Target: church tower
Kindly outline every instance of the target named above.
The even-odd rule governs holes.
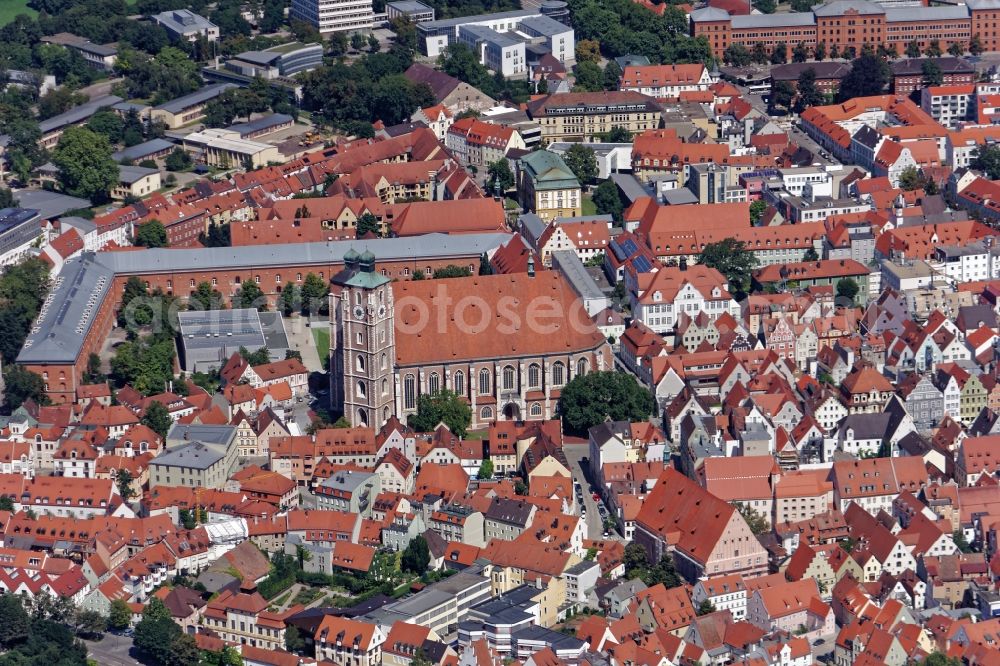
[[[377,429],[392,416],[395,404],[393,371],[395,363],[395,351],[393,298],[390,279],[375,272],[375,255],[368,251],[360,255],[353,248],[344,255],[344,269],[331,280],[336,287],[331,295],[331,322],[335,337],[330,348],[331,396],[334,409],[339,409],[354,427],[370,426]]]

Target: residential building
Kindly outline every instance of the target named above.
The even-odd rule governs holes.
[[[194,41],[202,37],[210,42],[216,41],[220,34],[219,27],[207,19],[187,9],[177,9],[165,11],[151,16],[152,20],[163,27],[175,40]]]
[[[651,97],[631,91],[614,91],[589,93],[566,93],[546,96],[530,101],[527,106],[528,115],[542,127],[542,142],[546,144],[555,141],[591,141],[619,126],[633,134],[659,128],[662,113]]]
[[[519,194],[522,205],[545,221],[562,217],[576,217],[582,214],[582,197],[580,183],[558,155],[542,150],[526,154],[517,161],[517,176]]]

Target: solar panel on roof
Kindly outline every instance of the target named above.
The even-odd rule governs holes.
[[[628,256],[630,256],[638,252],[638,247],[633,239],[630,238],[625,240],[625,241],[622,245]]]
[[[639,256],[634,259],[633,264],[638,272],[643,273],[651,271],[652,266],[650,262],[647,257],[643,256]]]

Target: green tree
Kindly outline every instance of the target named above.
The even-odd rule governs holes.
[[[366,41],[363,35],[359,32],[356,32],[351,35],[350,42],[351,48],[356,51],[359,51],[363,49]]]
[[[970,165],[972,169],[984,172],[988,179],[992,180],[996,180],[1000,179],[1000,145],[992,144],[984,144],[977,149],[974,157]]]
[[[9,648],[13,645],[22,641],[28,637],[31,625],[31,621],[18,596],[13,594],[0,595],[0,645]]]
[[[960,528],[953,531],[953,540],[955,544],[962,553],[970,553],[974,551],[965,536],[964,530]]]
[[[614,125],[611,130],[603,135],[602,140],[608,143],[628,143],[632,142],[633,138],[632,134],[626,127],[618,125]]]
[[[787,44],[783,42],[778,42],[772,49],[770,56],[770,60],[771,64],[783,64],[787,62],[788,51]]]
[[[732,43],[726,49],[723,55],[723,59],[726,63],[736,67],[745,67],[750,65],[752,60],[750,51],[741,43]]]
[[[599,41],[583,39],[576,42],[575,52],[577,62],[598,62],[601,57]]]
[[[254,280],[250,279],[244,279],[233,298],[233,304],[234,308],[255,308],[260,311],[267,311],[267,300],[263,292]]]
[[[970,55],[977,56],[981,55],[984,49],[983,48],[980,36],[977,32],[971,37],[968,50]]]
[[[769,101],[769,106],[773,114],[776,109],[782,109],[788,111],[792,109],[792,103],[795,96],[795,90],[792,84],[788,81],[781,80],[772,84],[772,89]]]
[[[472,275],[471,270],[466,266],[461,266],[450,264],[442,268],[435,269],[432,275],[432,279],[443,279],[461,277],[468,277]]]
[[[207,281],[203,281],[198,284],[195,289],[190,295],[188,299],[188,308],[194,310],[218,310],[225,309],[224,300],[221,293],[217,290]]]
[[[270,362],[270,357],[268,347],[262,347],[252,352],[251,352],[245,347],[240,346],[238,353],[246,360],[249,365],[254,366],[263,365]]]
[[[750,220],[752,225],[759,225],[763,215],[767,208],[767,204],[763,199],[758,199],[751,203],[749,209]]]
[[[948,52],[951,56],[956,57],[961,57],[965,51],[965,47],[959,42],[952,42],[948,48]]]
[[[501,196],[514,187],[514,175],[510,167],[508,160],[503,158],[490,163],[487,168],[487,191],[493,193],[499,193]]]
[[[577,178],[581,185],[587,185],[595,180],[599,172],[595,153],[593,149],[580,143],[574,143],[566,152],[563,156],[563,160],[567,166]]]
[[[794,47],[792,55],[792,61],[798,63],[806,62],[809,58],[810,53],[809,48],[805,43],[800,41]]]
[[[934,39],[930,41],[924,51],[924,55],[931,58],[936,58],[942,56],[942,51],[939,40]]]
[[[637,577],[640,571],[646,569],[649,565],[647,554],[645,548],[638,543],[632,542],[625,546],[623,557],[623,563],[625,570],[625,577],[629,579]]]
[[[807,12],[811,11],[814,1],[812,0],[791,0],[790,7],[793,12]]]
[[[186,171],[192,167],[192,161],[188,153],[178,146],[165,158],[165,165],[168,170],[176,172]]]
[[[493,462],[489,459],[485,459],[481,464],[477,475],[479,480],[488,480],[492,478],[494,473],[494,467]]]
[[[777,0],[757,0],[754,4],[754,8],[765,14],[772,14],[776,11],[777,5]]]
[[[919,58],[921,54],[921,51],[919,43],[916,39],[914,39],[907,43],[905,49],[905,53],[908,58]]]
[[[61,87],[50,91],[39,99],[38,106],[38,115],[40,119],[45,120],[68,111],[72,108],[87,101],[86,96],[67,87]]]
[[[45,384],[43,378],[39,375],[18,365],[8,365],[4,372],[5,389],[4,394],[4,405],[8,412],[15,410],[26,401],[30,399],[41,405],[47,405],[50,401],[45,391]]]
[[[305,277],[301,290],[303,314],[324,314],[328,309],[328,301],[329,287],[328,283],[314,273],[309,272]]]
[[[803,255],[802,261],[807,262],[814,261],[818,261],[819,257],[816,251],[813,247],[809,247]]]
[[[361,238],[370,232],[378,238],[381,234],[381,227],[376,216],[367,211],[358,218],[356,226],[356,237]]]
[[[15,512],[15,506],[12,498],[8,495],[2,495],[0,498],[0,511],[5,511],[13,513]]]
[[[421,394],[418,399],[417,413],[410,416],[408,422],[410,427],[420,432],[429,432],[436,428],[440,423],[444,423],[452,433],[461,438],[465,436],[467,429],[471,422],[471,407],[456,394],[447,390],[443,390],[435,394]]]
[[[2,187],[0,187],[0,208],[13,208],[18,206],[18,202],[15,198],[11,189]]]
[[[153,401],[146,410],[141,420],[141,424],[145,425],[162,437],[165,437],[171,426],[172,422],[169,412],[165,405],[157,401]]]
[[[903,170],[899,176],[899,187],[906,191],[911,191],[923,188],[923,179],[919,170],[914,166],[910,166]]]
[[[59,182],[63,189],[70,195],[93,199],[106,196],[119,180],[119,167],[112,157],[112,148],[107,138],[83,127],[71,127],[62,134],[53,157],[53,161],[59,171]]]
[[[589,61],[584,61],[576,64],[574,68],[574,73],[575,79],[573,87],[573,92],[597,92],[604,89],[604,81],[603,72],[596,62]]]
[[[813,52],[813,59],[817,61],[822,61],[826,59],[827,55],[827,49],[825,43],[821,41],[814,47]]]
[[[737,510],[746,522],[752,533],[756,536],[766,533],[770,530],[770,526],[766,517],[747,504],[743,503],[737,503]]]
[[[623,73],[621,68],[615,60],[609,60],[603,71],[603,86],[604,90],[611,91],[618,90],[620,83],[621,77]]]
[[[699,605],[697,611],[697,615],[701,616],[716,612],[716,609],[710,600],[706,598]]]
[[[98,637],[108,629],[108,618],[96,611],[86,610],[82,610],[76,613],[74,623],[77,635],[93,637]]]
[[[852,61],[852,71],[846,75],[842,81],[838,93],[838,97],[842,102],[857,97],[862,97],[882,94],[888,84],[890,75],[889,68],[885,60],[872,53],[864,53],[859,57]]]
[[[131,624],[132,612],[127,603],[121,599],[116,599],[110,604],[109,624],[110,628],[119,630],[128,628]]]
[[[116,474],[115,480],[117,489],[123,501],[127,503],[135,494],[132,488],[133,477],[127,468],[120,468]],[[160,436],[165,436],[165,432],[164,434]],[[147,409],[147,415],[149,413]]]
[[[301,635],[297,627],[293,625],[289,625],[285,632],[285,647],[287,651],[294,654],[301,653],[306,647],[305,639]]]
[[[753,270],[758,267],[758,260],[753,251],[749,250],[744,242],[731,237],[720,241],[706,245],[699,254],[698,263],[714,268],[722,274],[728,283],[729,290],[737,300],[741,300],[749,292]]]
[[[858,284],[853,278],[848,277],[838,280],[836,286],[836,292],[838,299],[842,299],[849,300],[853,305],[860,288]]]
[[[558,408],[565,429],[576,434],[585,434],[588,429],[609,419],[615,420],[638,421],[645,420],[653,411],[653,398],[649,391],[637,382],[633,375],[611,371],[596,371],[574,377],[561,391]]]
[[[922,666],[962,666],[962,659],[955,657],[949,657],[938,651],[930,653],[922,662]]]
[[[165,228],[160,221],[155,219],[136,226],[135,231],[135,237],[134,241],[136,245],[149,248],[160,248],[167,247],[169,244]]]
[[[943,84],[944,80],[943,72],[940,66],[935,60],[926,59],[921,62],[922,81],[924,87],[939,86]]]
[[[428,545],[426,539],[419,535],[411,540],[402,554],[400,563],[402,570],[419,575],[424,575],[430,562],[430,554]]]
[[[619,194],[617,186],[612,180],[604,180],[593,192],[592,199],[598,214],[605,215],[612,215],[615,222],[620,223],[624,209],[624,205]]]
[[[676,571],[674,560],[671,554],[667,553],[661,559],[656,566],[646,569],[640,577],[646,585],[651,587],[661,583],[668,589],[679,587],[683,584],[683,581]]]
[[[797,82],[796,89],[797,96],[794,107],[795,113],[800,113],[809,107],[821,105],[825,102],[825,96],[823,92],[819,90],[816,84],[816,73],[814,69],[810,67],[802,72],[799,77]]]

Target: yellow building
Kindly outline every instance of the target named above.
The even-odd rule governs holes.
[[[622,127],[634,135],[652,129],[658,128],[663,114],[652,97],[631,91],[604,91],[606,92],[563,93],[546,96],[528,103],[527,110],[530,117],[540,125],[543,144],[558,141],[592,141],[616,127]]]
[[[534,213],[545,222],[556,218],[577,217],[582,214],[582,199],[580,183],[570,169],[558,155],[543,150],[531,152],[518,161],[519,191],[522,206]]]

